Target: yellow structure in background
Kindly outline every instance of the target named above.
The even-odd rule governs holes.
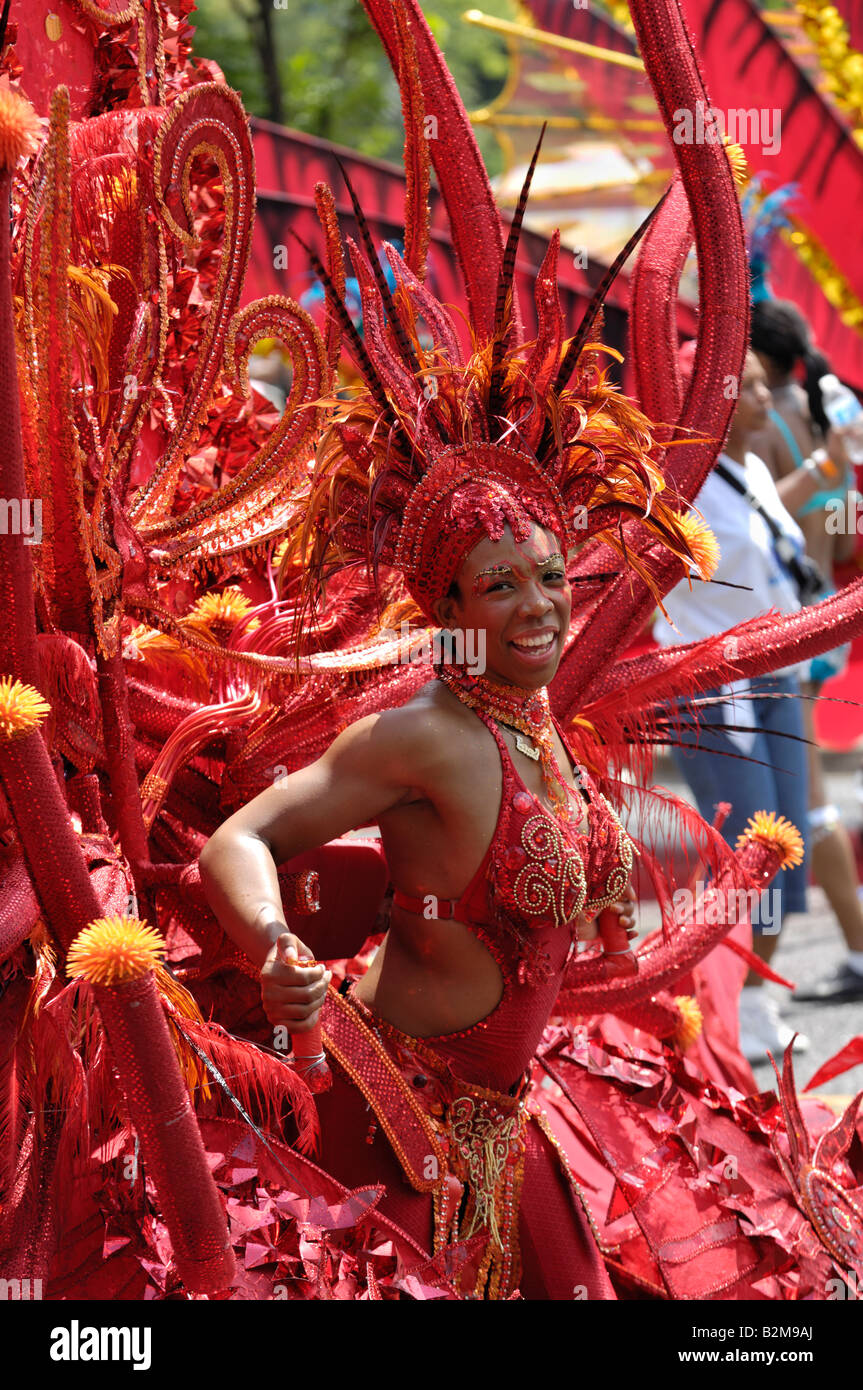
[[[648,168],[644,145],[636,145],[629,137],[654,133],[665,149],[664,127],[648,93],[644,95],[643,116],[615,119],[595,110],[577,115],[541,111],[542,89],[537,85],[537,110],[528,112],[511,109],[521,84],[526,80],[524,58],[528,45],[547,50],[550,64],[558,57],[596,61],[643,73],[643,63],[637,55],[612,51],[536,28],[526,7],[521,6],[522,22],[513,23],[470,8],[462,17],[466,22],[503,36],[509,52],[510,66],[505,86],[494,100],[471,114],[471,120],[492,130],[504,154],[505,170],[495,194],[501,206],[516,205],[525,162],[516,145],[518,130],[537,131],[544,119],[551,131],[572,131],[574,139],[592,132],[598,137],[556,155],[547,153],[535,180],[531,224],[543,231],[560,224],[564,245],[584,246],[590,256],[604,257],[608,246],[630,233],[669,178],[669,162]],[[785,47],[811,72],[821,91],[840,108],[856,140],[863,148],[863,56],[850,45],[848,29],[838,10],[826,0],[792,0],[786,10],[763,10],[763,19],[778,32]],[[792,227],[782,233],[845,325],[863,336],[863,304],[824,248],[799,219],[791,218]],[[577,104],[584,87],[575,60],[556,72],[548,91],[559,91],[568,83]],[[631,35],[633,31],[626,0],[605,0],[610,19]],[[588,218],[583,199],[592,193],[598,199]],[[617,208],[608,202],[617,189],[621,196]],[[568,218],[560,200],[573,199]],[[555,204],[543,211],[542,202]],[[631,226],[624,225],[631,211]]]

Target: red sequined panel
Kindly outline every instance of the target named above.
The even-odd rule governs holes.
[[[605,907],[619,900],[630,880],[633,861],[633,845],[610,804],[590,781],[590,792],[592,800],[591,821],[586,868],[590,894],[583,910],[589,916],[595,916]]]
[[[502,854],[496,875],[497,890],[508,915],[517,914],[528,927],[542,927],[551,919],[556,927],[565,925],[581,914],[587,895],[587,885],[581,851],[568,841],[560,825],[549,815],[538,809],[537,802],[520,791],[512,800],[517,803],[527,801],[530,814],[523,818],[523,812],[514,806],[509,828],[508,843]]]
[[[510,919],[531,930],[569,925],[584,912],[589,918],[620,898],[630,878],[633,854],[632,844],[610,806],[589,778],[583,775],[590,800],[588,827],[584,832],[557,819],[523,786],[503,741],[496,733],[503,754],[504,782],[501,814],[490,853],[489,875],[494,903]]]

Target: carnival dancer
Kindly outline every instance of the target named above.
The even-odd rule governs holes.
[[[565,560],[573,538],[562,497],[585,482],[599,441],[616,469],[622,502],[635,494],[647,459],[633,455],[618,422],[645,427],[633,409],[595,378],[581,392],[550,396],[576,436],[561,459],[552,438],[545,467],[556,467],[557,483],[525,447],[480,440],[466,448],[439,448],[407,498],[397,549],[412,591],[430,616],[486,659],[482,671],[441,659],[435,678],[406,705],[353,723],[318,761],[258,796],[217,830],[201,857],[201,873],[210,901],[227,933],[260,968],[264,1006],[270,1021],[301,1033],[318,1019],[329,978],[322,965],[302,966],[312,952],[286,928],[275,865],[366,823],[378,822],[395,888],[390,931],[368,974],[346,993],[331,998],[323,1015],[328,1033],[361,1033],[381,1066],[408,1070],[414,1111],[422,1110],[429,1150],[410,1190],[389,1145],[395,1138],[369,1114],[356,1062],[334,1042],[330,1056],[342,1060],[333,1089],[320,1099],[324,1166],[348,1186],[386,1182],[385,1213],[429,1248],[443,1229],[487,1229],[494,1237],[475,1287],[497,1294],[519,1286],[526,1297],[568,1297],[578,1284],[597,1297],[614,1296],[586,1221],[555,1174],[560,1162],[552,1141],[527,1123],[527,1072],[578,941],[594,939],[598,912],[613,905],[632,932],[631,842],[589,775],[574,764],[549,710],[546,687],[556,673],[570,621],[571,595]],[[348,409],[322,446],[318,507],[346,479],[351,459],[331,452],[351,427],[374,449],[377,431],[371,399]],[[467,402],[491,362],[490,355],[438,377],[438,401]],[[464,1199],[458,1182],[442,1193],[439,1162],[456,1148],[459,1133],[483,1152],[468,1161]],[[686,553],[685,534],[657,495],[653,523]],[[508,395],[530,379],[521,360],[507,361]],[[562,1253],[554,1262],[542,1257],[551,1238]],[[579,438],[579,406],[592,422]],[[607,506],[614,484],[605,481],[598,488]]]
[[[575,540],[576,495],[584,498],[589,521],[640,505],[644,522],[668,550],[692,564],[712,558],[700,528],[668,505],[649,456],[650,432],[646,419],[605,381],[592,355],[571,390],[554,386],[537,402],[534,342],[500,354],[497,394],[493,347],[462,363],[429,348],[429,362],[411,337],[421,367],[434,372],[436,390],[416,417],[395,414],[388,391],[341,404],[321,443],[299,544],[307,557],[304,585],[312,614],[323,577],[359,558],[404,581],[420,613],[443,630],[434,677],[404,704],[350,724],[321,757],[258,795],[214,832],[199,861],[209,903],[228,935],[260,972],[263,1005],[270,1023],[300,1037],[319,1024],[333,1085],[319,1096],[322,1167],[348,1189],[384,1185],[380,1212],[424,1250],[453,1257],[453,1281],[462,1297],[615,1298],[603,1255],[608,1249],[568,1155],[594,1121],[591,1097],[565,1117],[574,1137],[561,1143],[531,1085],[534,1058],[561,993],[603,976],[604,960],[578,961],[578,944],[596,939],[596,916],[611,907],[631,933],[633,843],[590,773],[575,760],[547,699],[571,624],[571,593],[566,558]],[[334,990],[313,946],[287,927],[276,867],[359,826],[378,824],[394,889],[390,929],[367,974]],[[731,1223],[717,1261],[767,1277],[777,1262]],[[515,418],[526,394],[532,408],[515,441],[488,438]],[[636,1153],[643,1138],[623,1096],[615,1100]],[[567,1087],[574,1060],[565,1053],[548,1063]],[[366,526],[371,498],[377,499],[376,526]],[[557,419],[562,449],[546,424]],[[473,443],[449,442],[470,431]]]
[[[568,339],[556,285],[557,237],[536,279],[537,334],[524,333],[512,287],[523,202],[506,245],[468,122],[415,0],[365,0],[401,79],[408,134],[405,258],[386,250],[396,289],[385,278],[358,206],[363,249],[352,248],[366,339],[358,339],[344,301],[344,268],[333,194],[316,189],[326,240],[327,343],[297,306],[275,297],[238,309],[254,201],[248,131],[238,99],[218,82],[197,82],[167,103],[159,26],[142,25],[138,96],[152,104],[69,132],[69,92],[54,97],[45,157],[22,220],[25,342],[20,360],[26,427],[19,422],[10,279],[0,297],[8,496],[24,495],[24,458],[53,498],[38,586],[21,536],[0,551],[0,574],[9,602],[0,708],[0,771],[11,830],[3,886],[3,1035],[13,1041],[0,1227],[0,1272],[47,1280],[48,1297],[174,1297],[178,1291],[270,1299],[284,1270],[293,1298],[426,1296],[608,1297],[622,1287],[659,1297],[822,1297],[834,1263],[861,1264],[854,1107],[811,1148],[787,1060],[780,1101],[729,1099],[681,1059],[683,1006],[668,990],[725,933],[711,919],[626,950],[632,843],[654,873],[646,837],[615,819],[612,767],[628,772],[649,756],[654,704],[728,678],[719,640],[627,661],[617,654],[660,595],[691,568],[711,572],[711,538],[686,514],[729,422],[722,377],[741,366],[746,329],[742,244],[729,162],[721,148],[679,149],[682,173],[654,219],[640,283],[669,315],[692,199],[704,294],[692,400],[638,410],[613,389],[599,366],[597,313],[613,271]],[[213,150],[227,211],[200,358],[159,462],[132,497],[129,463],[147,412],[121,389],[128,368],[149,362],[146,392],[163,392],[160,317],[169,310],[164,234],[190,248],[192,170]],[[274,858],[370,818],[380,824],[396,889],[390,935],[366,980],[337,994],[306,949],[327,958],[326,932],[302,929],[288,913],[315,905],[305,869],[277,883]],[[234,573],[257,558],[284,503],[303,586],[295,654],[224,646],[197,635],[164,606],[178,576]],[[177,484],[226,361],[242,368],[253,342],[278,335],[292,347],[293,386],[283,422],[217,494],[184,506]],[[312,1097],[288,1064],[237,1033],[235,971],[258,969],[271,1017],[287,1020],[298,1054],[319,1028],[334,1081],[320,1103],[326,1170],[308,1159]],[[215,706],[126,680],[122,605],[180,635],[219,676]],[[99,428],[80,389],[67,291],[82,280],[70,247],[94,270],[110,260],[124,305],[95,376],[116,411]],[[736,629],[744,675],[777,667],[859,630],[858,587],[811,612]],[[679,102],[705,99],[677,5],[633,0],[643,51],[667,122]],[[455,652],[440,651],[436,674],[382,665],[367,629],[378,581],[430,624],[453,627]],[[472,343],[424,286],[430,144],[466,284]],[[275,729],[293,772],[217,830],[203,856],[204,877],[222,918],[252,958],[232,948],[204,904],[195,858]],[[760,883],[800,853],[795,829],[765,817],[735,854],[719,840],[729,875]],[[676,379],[660,360],[677,338],[639,296],[643,401]],[[539,1035],[551,1014],[614,1014],[652,1043],[581,1042],[567,1026]],[[217,964],[235,973],[206,1023],[187,989],[158,965],[164,952],[194,990]],[[0,101],[2,198],[33,120]],[[325,400],[344,339],[364,383],[355,398]],[[314,625],[323,586],[358,604],[341,627]],[[687,441],[666,458],[646,416],[679,424]],[[104,177],[103,149],[126,171],[137,128],[136,179]],[[214,625],[238,610],[222,592],[201,597]],[[153,902],[161,935],[132,916],[134,891]],[[69,758],[79,775],[55,777],[48,752]],[[136,1173],[140,1140],[144,1181],[118,1178],[127,1154]],[[356,872],[344,876],[365,934]],[[196,757],[225,730],[224,757]],[[227,700],[235,677],[259,683]],[[69,240],[107,227],[106,243]],[[424,138],[431,107],[441,139]],[[305,1077],[320,1068],[306,1046]],[[296,682],[307,655],[313,679]]]
[[[343,300],[345,272],[329,190],[318,188],[318,205],[327,239],[327,266],[313,259],[327,290],[329,311],[362,373],[363,387],[351,403],[338,402],[317,452],[304,522],[290,539],[304,590],[299,642],[313,629],[327,578],[352,565],[359,592],[396,591],[401,577],[418,614],[485,658],[484,670],[439,658],[434,679],[405,703],[352,723],[317,760],[262,792],[215,831],[200,859],[209,902],[227,933],[259,968],[266,1015],[300,1036],[320,1023],[334,1085],[319,1098],[323,1165],[348,1186],[384,1183],[383,1212],[429,1251],[460,1251],[453,1278],[461,1296],[551,1298],[614,1297],[591,1214],[563,1149],[528,1089],[531,1062],[561,988],[578,980],[577,943],[595,937],[595,915],[615,904],[628,931],[633,844],[589,772],[575,760],[549,710],[548,691],[569,638],[570,688],[578,647],[571,642],[568,567],[578,543],[598,534],[623,575],[630,567],[649,591],[694,568],[709,578],[716,552],[679,494],[667,491],[653,461],[658,446],[648,419],[610,384],[589,338],[605,284],[574,339],[566,340],[556,287],[557,237],[536,280],[537,334],[530,342],[516,328],[512,275],[531,169],[491,288],[487,272],[473,265],[468,290],[484,319],[465,358],[455,322],[422,283],[420,94],[409,84],[418,22],[370,5],[375,21],[400,54],[413,194],[408,201],[404,258],[386,247],[397,291],[386,280],[359,204],[353,200],[362,245],[348,244],[362,299],[365,341],[359,339]],[[394,890],[390,931],[365,978],[334,991],[311,946],[286,929],[276,864],[368,823],[379,825]],[[768,1276],[780,1265],[732,1221],[711,1264],[710,1290]],[[464,179],[450,158],[440,169],[459,246],[467,227],[455,208],[453,180]],[[618,529],[625,518],[639,518],[637,547]],[[584,568],[596,594],[597,551],[589,548]],[[581,604],[582,630],[598,617],[598,606]],[[449,117],[461,119],[448,91]],[[655,1215],[643,1227],[655,1239]]]

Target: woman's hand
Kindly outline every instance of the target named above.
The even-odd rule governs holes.
[[[845,441],[854,425],[833,427],[827,432],[826,441],[827,452],[830,460],[835,466],[839,475],[851,471],[850,461],[847,451]],[[840,481],[836,478],[830,481]]]
[[[614,903],[610,904],[606,910],[615,912],[619,914],[627,935],[630,939],[638,935],[638,930],[635,924],[635,905],[638,899],[632,886],[628,885],[621,899]],[[576,939],[581,944],[592,942],[598,937],[598,917],[588,918],[582,915],[578,920]]]
[[[266,1017],[274,1025],[285,1025],[290,1033],[306,1032],[314,1027],[325,999],[331,973],[322,963],[304,967],[303,961],[313,959],[313,954],[300,939],[285,929],[271,947],[260,973],[263,1006]]]
[[[631,940],[639,934],[635,922],[635,906],[637,902],[637,897],[634,889],[630,883],[625,890],[622,898],[609,906],[608,910],[618,913],[621,923],[625,927],[627,935]]]

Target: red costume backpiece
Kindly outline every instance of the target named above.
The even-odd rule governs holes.
[[[742,368],[749,286],[730,156],[720,145],[675,145],[680,172],[644,228],[632,289],[632,333],[641,409],[618,394],[601,368],[597,340],[607,277],[573,338],[558,308],[555,235],[536,280],[535,336],[511,292],[524,199],[506,239],[465,113],[415,0],[363,0],[400,81],[406,126],[405,253],[386,248],[392,291],[359,207],[351,261],[364,304],[362,337],[344,307],[345,263],[331,189],[314,190],[326,248],[312,259],[327,289],[324,336],[298,304],[276,295],[240,308],[254,209],[254,176],[247,120],[215,67],[194,62],[180,0],[109,10],[68,0],[66,47],[39,79],[26,64],[38,2],[5,34],[0,93],[0,261],[0,347],[3,496],[41,499],[42,544],[30,548],[20,530],[0,546],[0,771],[2,828],[0,902],[0,1277],[41,1280],[45,1298],[157,1298],[204,1292],[218,1298],[824,1298],[830,1279],[863,1275],[863,1235],[855,1103],[839,1121],[811,1104],[803,1117],[788,1056],[776,1095],[749,1096],[751,1075],[729,1040],[695,1039],[728,928],[707,912],[664,925],[622,969],[609,941],[577,954],[570,923],[620,895],[636,861],[666,909],[675,883],[655,830],[659,812],[715,877],[709,894],[762,885],[800,850],[795,829],[761,816],[733,855],[691,808],[643,788],[666,701],[830,649],[863,628],[862,582],[788,619],[766,616],[728,636],[627,660],[618,655],[657,601],[691,566],[710,574],[711,541],[688,510],[726,434],[733,404],[722,386]],[[470,885],[447,912],[468,924],[500,965],[504,994],[490,1016],[456,1035],[412,1040],[378,1017],[350,989],[387,921],[388,875],[378,842],[336,841],[282,869],[286,920],[337,972],[321,1018],[327,1074],[288,1064],[262,1017],[256,973],[207,911],[195,860],[226,812],[321,753],[347,723],[406,700],[431,677],[427,622],[473,544],[508,527],[521,539],[538,520],[575,554],[573,622],[548,709],[519,708],[554,789],[547,739],[554,715],[581,789],[550,812],[523,785],[499,732],[487,689],[473,705],[500,747],[503,789],[494,838]],[[708,99],[675,0],[632,0],[641,49],[663,118]],[[454,316],[424,286],[430,158],[449,214],[474,338],[468,355]],[[676,277],[694,234],[703,300],[695,372],[685,397],[676,367]],[[292,389],[281,421],[248,394],[248,356],[262,338],[278,338],[292,358]],[[331,395],[343,349],[362,381],[351,402]],[[424,112],[434,110],[439,139],[424,138]]]

